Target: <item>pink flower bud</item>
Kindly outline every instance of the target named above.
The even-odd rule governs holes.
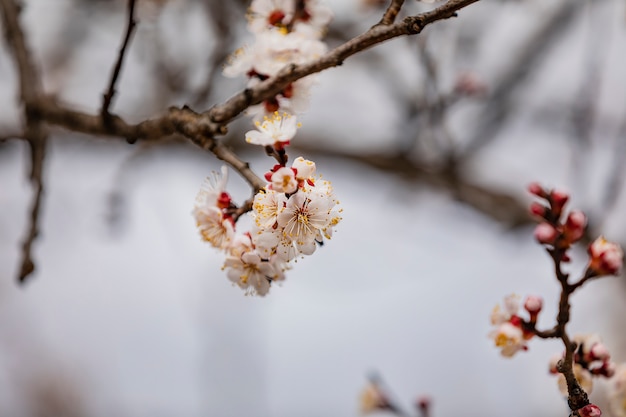
[[[601,275],[618,275],[623,264],[623,252],[620,246],[615,243],[607,241],[604,237],[601,236],[591,243],[588,250],[590,257],[587,274],[592,276]]]
[[[569,214],[564,227],[564,232],[565,236],[569,243],[573,243],[579,240],[583,236],[585,227],[587,223],[587,219],[584,213],[578,210],[574,210]]]
[[[531,315],[535,315],[539,313],[540,312],[542,308],[543,302],[542,298],[538,296],[528,296],[525,301],[524,306],[524,307]]]
[[[562,209],[569,199],[569,195],[567,193],[560,190],[552,190],[550,194],[550,198],[552,202],[555,209]]]
[[[603,363],[598,373],[608,378],[610,378],[614,376],[617,368],[614,362],[608,362],[608,361]]]
[[[543,222],[536,226],[534,233],[534,237],[539,243],[553,245],[558,235],[557,230],[551,225],[545,222]]]
[[[431,397],[427,396],[428,395],[425,395],[418,397],[416,403],[416,407],[422,411],[422,413],[427,413],[431,405],[432,401]]]
[[[475,74],[466,72],[459,75],[456,81],[455,88],[455,92],[466,95],[470,96],[479,95],[484,95],[487,90],[486,86]]]
[[[539,197],[544,198],[546,197],[546,193],[542,186],[537,182],[532,182],[532,183],[528,185],[527,189],[530,193]]]
[[[594,404],[589,404],[585,406],[578,410],[577,410],[580,417],[599,417],[603,414],[602,413],[599,407]]]
[[[530,213],[535,216],[541,217],[541,218],[545,217],[546,213],[548,209],[543,205],[537,202],[532,202],[530,208]]]
[[[595,343],[590,350],[590,357],[592,360],[596,360],[605,361],[610,359],[610,354],[608,350],[604,344],[602,343]]]

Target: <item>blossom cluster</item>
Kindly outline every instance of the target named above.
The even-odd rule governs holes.
[[[327,52],[327,45],[320,40],[333,16],[331,9],[319,0],[253,0],[250,6],[248,16],[248,29],[255,37],[254,42],[237,50],[223,70],[227,77],[247,76],[249,88],[275,75],[287,64],[302,64],[318,58]],[[316,75],[309,75],[288,85],[275,96],[264,100],[261,106],[254,106],[248,110],[259,119],[265,116],[270,116],[276,111],[297,114],[307,110],[310,93],[310,89],[314,82]]]
[[[246,142],[264,147],[266,153],[278,162],[264,174],[268,184],[254,196],[251,206],[252,229],[243,234],[235,236],[235,224],[242,213],[225,190],[226,170],[206,181],[199,193],[193,213],[202,238],[217,248],[227,252],[224,267],[230,280],[248,293],[262,296],[268,293],[272,283],[284,280],[284,272],[291,267],[291,262],[300,256],[311,255],[326,239],[330,239],[334,228],[341,219],[331,183],[316,174],[316,163],[299,156],[290,165],[287,149],[299,127],[296,114],[305,108],[312,78],[308,77],[290,84],[278,94],[257,107],[254,119],[255,129],[244,134]],[[274,75],[286,64],[306,62],[319,56],[327,50],[319,39],[333,14],[319,0],[253,0],[249,10],[249,30],[256,35],[256,42],[251,47],[238,50],[224,70],[226,76],[247,75],[249,87]]]

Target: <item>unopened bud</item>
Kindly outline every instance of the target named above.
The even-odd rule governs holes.
[[[579,240],[583,236],[585,227],[587,223],[587,219],[584,213],[578,210],[573,210],[568,216],[564,226],[564,232],[565,236],[569,243],[573,243]]]
[[[537,202],[533,202],[530,206],[530,212],[532,215],[544,218],[548,209],[548,208],[541,204]]]
[[[558,235],[557,230],[551,225],[545,222],[543,222],[536,226],[534,233],[534,237],[539,243],[553,245]]]
[[[592,243],[590,245],[588,251],[590,258],[587,273],[588,276],[606,275],[618,275],[623,264],[623,252],[620,246],[615,243],[607,241],[604,237],[601,236]]]
[[[430,396],[424,395],[417,398],[416,405],[417,407],[422,413],[423,414],[427,413],[431,405],[432,401],[433,400],[429,397]]]
[[[590,356],[592,360],[596,360],[605,361],[610,359],[610,354],[608,350],[604,344],[602,343],[597,343],[592,346],[592,347],[590,351]]]
[[[535,315],[539,313],[540,312],[542,308],[543,302],[542,298],[538,296],[528,296],[525,301],[524,306],[524,307],[531,315]]]
[[[553,207],[557,209],[562,209],[569,199],[569,195],[565,192],[560,190],[553,190],[550,194],[550,198],[553,204]]]
[[[532,182],[534,183],[529,184],[527,188],[528,191],[532,194],[542,198],[545,198],[547,195],[545,191],[541,185],[537,182]]]
[[[599,417],[603,414],[602,413],[599,407],[594,404],[589,404],[585,406],[578,410],[577,410],[580,417]]]

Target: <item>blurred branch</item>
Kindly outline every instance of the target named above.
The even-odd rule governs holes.
[[[323,149],[303,146],[300,141],[292,146],[309,154],[316,154],[331,157],[336,157],[361,163],[371,167],[397,176],[409,182],[420,182],[426,185],[448,193],[456,200],[469,206],[478,212],[510,228],[514,228],[529,225],[534,223],[524,203],[514,196],[498,190],[472,182],[468,176],[458,171],[456,165],[451,164],[443,168],[435,167],[413,160],[404,152],[389,154],[374,153],[370,154],[356,154],[333,149]],[[314,140],[307,140],[308,143],[320,143]]]
[[[101,115],[105,120],[109,115],[109,108],[115,93],[116,93],[115,86],[120,73],[127,48],[133,33],[133,31],[137,23],[134,18],[135,4],[135,0],[128,0],[128,23],[122,45],[120,48],[118,58],[113,69],[110,82],[107,90],[103,97],[103,102],[101,111]]]
[[[0,0],[0,4],[5,32],[5,38],[15,59],[19,75],[20,97],[24,107],[25,122],[24,137],[29,143],[31,165],[30,180],[34,188],[33,199],[31,206],[28,230],[22,244],[21,265],[18,280],[22,284],[35,268],[32,258],[32,245],[39,232],[38,226],[43,189],[43,166],[46,150],[46,142],[48,134],[39,114],[34,107],[39,100],[42,89],[38,71],[32,60],[26,41],[19,22],[20,7],[14,0]]]
[[[32,165],[31,180],[35,187],[29,230],[23,246],[23,259],[19,279],[21,283],[35,269],[31,256],[31,246],[38,233],[38,223],[43,189],[42,174],[47,134],[45,123],[60,126],[72,131],[92,134],[124,137],[130,144],[139,139],[157,140],[173,134],[179,134],[229,164],[247,180],[255,192],[265,187],[265,181],[256,175],[246,163],[214,137],[226,133],[228,124],[250,106],[275,96],[290,83],[307,76],[342,64],[344,60],[355,54],[387,40],[402,36],[419,34],[428,24],[457,16],[457,11],[479,0],[451,0],[439,7],[424,13],[407,17],[398,23],[386,25],[376,25],[364,33],[335,48],[317,60],[302,65],[288,64],[273,77],[240,92],[222,104],[215,106],[205,113],[198,114],[186,106],[179,108],[173,107],[162,116],[135,124],[129,124],[108,110],[115,92],[115,86],[134,27],[134,0],[128,0],[128,27],[111,78],[108,90],[103,96],[103,103],[100,115],[92,115],[67,108],[48,97],[44,97],[40,77],[30,56],[18,18],[19,8],[15,0],[0,0],[4,22],[6,38],[13,52],[19,71],[21,99],[24,104],[26,120],[25,137],[30,144]],[[385,21],[391,20],[395,9],[399,10],[402,2],[393,1],[391,8],[385,14]],[[248,201],[240,210],[249,210],[252,202]]]
[[[204,85],[196,94],[192,102],[196,106],[200,106],[210,98],[215,81],[215,77],[229,53],[233,37],[229,16],[229,8],[233,4],[219,0],[208,2],[205,6],[206,13],[211,22],[214,29],[215,44],[209,58],[208,67],[208,71]]]
[[[461,151],[461,157],[466,159],[491,142],[508,119],[511,113],[514,92],[533,72],[540,68],[538,63],[548,50],[559,38],[581,10],[581,5],[584,0],[566,0],[549,16],[542,23],[534,35],[530,37],[510,65],[509,70],[495,88],[480,118],[481,122],[471,137],[465,149]]]

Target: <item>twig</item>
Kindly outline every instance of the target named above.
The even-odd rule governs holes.
[[[389,5],[378,25],[388,25],[393,24],[404,3],[404,0],[391,0]]]
[[[107,91],[103,95],[103,102],[101,111],[101,115],[105,120],[109,115],[109,108],[116,91],[115,86],[121,70],[127,47],[129,43],[135,27],[137,23],[134,18],[135,0],[128,0],[128,22],[126,31],[121,48],[120,47],[118,58],[113,69],[109,85]]]
[[[554,264],[554,272],[561,286],[561,293],[559,301],[559,307],[556,319],[557,323],[552,329],[545,331],[536,330],[534,324],[530,323],[529,327],[539,338],[559,338],[563,342],[565,349],[565,354],[563,359],[559,363],[557,370],[564,375],[567,386],[568,394],[568,405],[572,411],[576,411],[589,404],[589,400],[587,394],[582,388],[576,378],[573,370],[574,352],[577,347],[570,338],[566,330],[566,326],[569,322],[570,318],[570,304],[569,300],[571,295],[586,282],[592,277],[585,274],[578,282],[571,284],[568,282],[569,274],[562,272],[561,265],[567,249],[555,248],[547,250]]]
[[[14,0],[1,0],[0,3],[5,31],[5,37],[15,58],[19,75],[21,101],[24,103],[25,123],[24,136],[29,143],[31,161],[30,180],[34,188],[28,231],[22,245],[21,264],[18,280],[22,284],[35,268],[31,252],[33,243],[38,234],[38,227],[41,202],[43,191],[43,167],[47,137],[47,132],[35,105],[40,98],[42,89],[37,69],[32,60],[19,21],[20,8]]]
[[[568,0],[559,5],[557,10],[543,22],[535,34],[529,39],[510,66],[510,70],[504,76],[491,95],[490,100],[483,110],[480,124],[472,134],[467,145],[462,153],[461,157],[466,160],[493,140],[512,113],[513,101],[512,97],[517,88],[539,68],[538,62],[555,43],[582,9],[581,4],[584,0]]]

